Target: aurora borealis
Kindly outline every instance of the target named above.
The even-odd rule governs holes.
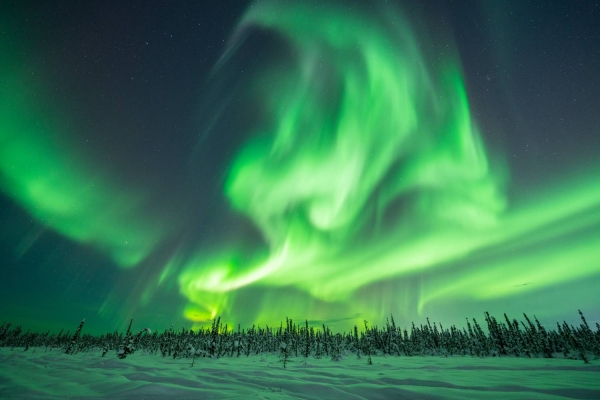
[[[1,317],[24,324],[55,327],[82,317],[98,320],[95,330],[120,329],[129,318],[159,329],[172,325],[199,326],[219,315],[227,324],[277,324],[286,317],[347,329],[365,319],[379,325],[391,312],[401,324],[429,318],[451,324],[484,313],[533,313],[549,322],[574,318],[579,307],[592,323],[600,319],[597,290],[600,285],[600,83],[597,73],[600,29],[592,23],[600,11],[593,3],[574,10],[560,2],[488,4],[474,1],[452,3],[260,1],[217,6],[181,2],[174,7],[143,3],[118,8],[77,6],[64,1],[37,7],[17,5],[3,13],[0,46],[0,172],[3,269]],[[123,21],[115,30],[108,20]],[[71,15],[63,21],[55,10]]]

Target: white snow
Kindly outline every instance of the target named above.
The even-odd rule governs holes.
[[[507,357],[497,358],[477,358],[468,356],[436,357],[373,356],[373,365],[368,365],[366,357],[359,359],[352,355],[336,362],[326,358],[319,359],[309,358],[307,364],[303,357],[291,358],[285,370],[277,355],[224,358],[197,358],[192,368],[190,359],[174,359],[137,352],[120,361],[112,351],[102,358],[100,351],[67,355],[56,349],[44,353],[44,348],[30,349],[25,352],[23,348],[0,348],[0,399],[66,398],[199,399],[257,398],[266,399],[508,399],[600,399],[600,359],[595,359],[585,365],[581,360]]]

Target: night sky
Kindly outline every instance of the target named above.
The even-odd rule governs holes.
[[[20,1],[0,3],[0,319],[34,330],[74,329],[82,317],[89,332],[122,331],[133,317],[135,326],[157,329],[204,326],[217,316],[227,323],[278,325],[285,317],[345,330],[364,321],[380,325],[391,312],[400,326],[429,319],[460,326],[465,317],[535,314],[547,326],[563,320],[576,323],[580,308],[590,322],[600,321],[600,5],[598,1],[313,1],[132,1],[128,2]]]

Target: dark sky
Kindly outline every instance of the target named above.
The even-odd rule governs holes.
[[[449,316],[459,318],[493,310],[526,311],[551,318],[574,318],[578,307],[600,319],[590,294],[600,278],[600,251],[593,250],[600,236],[600,112],[600,7],[597,1],[529,1],[329,2],[255,2],[241,1],[132,1],[128,2],[32,1],[3,2],[0,6],[0,71],[2,75],[0,125],[0,227],[0,318],[40,329],[58,329],[86,317],[95,331],[119,329],[130,316],[161,328],[172,324],[201,324],[218,314],[233,322],[276,323],[285,316],[330,321],[378,318],[392,311],[408,319]],[[365,169],[349,186],[340,218],[332,205],[343,190],[336,186],[352,168],[331,143],[343,143],[344,108],[353,105],[364,140],[356,145],[371,165],[380,165],[406,117],[399,109],[398,125],[362,124],[406,89],[420,121],[381,172]],[[473,178],[464,171],[475,168],[464,159],[452,165],[463,174],[433,182],[422,171],[409,188],[402,185],[426,165],[441,165],[435,149],[455,140],[424,133],[469,120],[478,128],[443,151],[461,151],[482,141],[490,176]],[[371,93],[388,65],[407,70],[392,77],[399,89]],[[458,89],[445,84],[449,65],[461,72]],[[273,159],[280,139],[294,144],[282,157]],[[567,260],[568,267],[550,266],[546,272],[538,265],[548,260]],[[456,96],[464,89],[468,99],[466,120]],[[430,261],[412,261],[412,248],[433,256]],[[344,276],[367,277],[362,284],[345,284]],[[491,239],[471,247],[471,234]],[[573,304],[555,304],[557,294],[572,299]],[[495,284],[498,276],[513,276],[518,280]],[[481,227],[473,220],[492,220],[498,225]],[[293,142],[282,126],[292,122]],[[364,94],[348,97],[355,83]],[[443,248],[464,246],[462,251],[445,253]],[[479,286],[465,295],[462,284]],[[487,278],[476,271],[493,270]]]

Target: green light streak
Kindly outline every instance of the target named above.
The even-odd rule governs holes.
[[[443,65],[438,76],[429,73],[410,33],[389,31],[375,24],[360,24],[361,17],[327,8],[318,13],[308,9],[262,3],[248,14],[241,24],[263,25],[287,36],[299,55],[302,71],[294,71],[286,79],[298,82],[283,101],[278,87],[274,89],[271,113],[275,116],[275,130],[248,144],[232,166],[225,191],[234,207],[251,217],[264,233],[273,255],[257,277],[270,276],[283,268],[286,272],[346,252],[348,243],[358,236],[371,202],[375,202],[384,217],[386,208],[400,196],[416,194],[409,205],[411,211],[437,221],[453,221],[459,212],[470,227],[493,223],[504,205],[496,180],[489,172],[487,159],[477,131],[471,122],[463,84],[456,67],[450,63]],[[327,62],[335,72],[340,94],[338,113],[323,113],[331,108],[320,91],[321,62]],[[336,56],[321,61],[328,53]]]
[[[18,70],[28,70],[25,63],[15,60],[9,47],[0,42],[0,53],[2,77],[0,84],[0,186],[5,194],[11,197],[42,224],[73,240],[88,244],[109,254],[120,266],[133,266],[145,258],[164,234],[157,221],[152,222],[147,218],[139,218],[146,201],[143,196],[130,193],[122,186],[112,183],[110,177],[102,175],[100,166],[94,164],[69,142],[69,124],[59,119],[53,110],[59,107],[48,107],[52,99],[42,97],[39,85]]]
[[[445,276],[431,277],[427,284],[426,293],[421,300],[420,308],[424,307],[426,303],[441,300],[466,298],[477,299],[487,299],[507,297],[524,291],[523,285],[527,285],[527,289],[535,290],[595,275],[600,271],[600,231],[600,181],[596,174],[565,185],[560,189],[539,196],[545,201],[524,205],[507,216],[502,225],[494,232],[490,232],[488,240],[481,239],[476,248],[490,248],[491,259],[450,278]],[[516,256],[511,252],[523,249],[533,249]],[[562,305],[566,310],[570,306]],[[560,244],[555,246],[559,238]]]
[[[442,63],[437,71],[429,70],[412,34],[407,28],[394,28],[336,8],[322,7],[317,13],[302,4],[287,5],[265,1],[254,6],[241,22],[241,26],[261,26],[285,36],[297,55],[298,69],[280,72],[263,102],[274,119],[264,124],[274,130],[255,133],[257,138],[246,144],[231,167],[225,190],[232,206],[250,217],[261,230],[270,250],[270,256],[253,268],[221,274],[221,266],[204,265],[191,267],[211,276],[197,279],[197,290],[225,292],[260,281],[266,284],[299,286],[322,299],[334,300],[346,297],[358,286],[400,272],[399,268],[389,269],[386,262],[366,270],[355,266],[348,271],[350,275],[368,275],[367,281],[353,277],[349,286],[340,286],[340,274],[352,261],[344,262],[356,244],[369,221],[366,216],[375,212],[378,216],[377,225],[389,225],[388,209],[400,198],[407,198],[405,214],[411,217],[392,224],[391,232],[383,230],[371,242],[360,245],[360,255],[371,253],[385,237],[393,236],[401,244],[416,222],[461,225],[475,229],[493,225],[506,205],[499,189],[501,177],[492,175],[480,136],[470,117],[467,99],[459,68],[452,58]],[[332,82],[324,82],[320,75],[333,70]],[[334,106],[328,89],[337,94]]]
[[[532,187],[530,201],[505,196],[506,168],[493,162],[501,157],[487,149],[469,109],[469,102],[458,59],[450,45],[441,58],[423,53],[422,37],[406,22],[314,2],[263,1],[253,5],[241,21],[236,37],[242,37],[245,30],[258,27],[284,38],[290,47],[286,67],[273,66],[246,87],[269,118],[258,122],[229,167],[223,193],[234,211],[250,219],[262,234],[263,246],[245,247],[239,238],[190,253],[188,241],[175,248],[162,273],[145,275],[138,280],[142,304],[150,306],[159,287],[167,291],[175,284],[188,303],[183,312],[186,318],[201,326],[219,314],[227,322],[276,324],[285,316],[323,320],[340,319],[345,328],[364,320],[381,321],[393,307],[407,317],[430,312],[449,304],[501,304],[509,314],[524,311],[506,300],[557,289],[561,284],[600,280],[600,177],[598,164],[557,186],[543,190]],[[6,39],[0,45],[0,189],[43,225],[69,238],[108,253],[120,266],[136,266],[150,255],[172,227],[148,213],[147,196],[134,192],[110,177],[101,164],[84,155],[69,120],[57,117],[60,105],[49,107],[53,102],[28,72],[28,64],[15,59]],[[558,298],[544,305],[553,312],[572,311],[572,305]],[[118,296],[107,298],[99,313],[118,308]]]
[[[357,300],[356,291],[385,280],[411,280],[417,273],[429,274],[418,293],[417,310],[423,310],[426,304],[461,299],[497,299],[598,274],[600,267],[597,255],[600,233],[572,245],[511,257],[506,249],[539,245],[552,238],[568,237],[591,227],[597,234],[600,223],[600,182],[597,174],[560,192],[552,192],[533,204],[509,206],[502,190],[508,177],[502,168],[492,169],[485,146],[470,112],[465,87],[456,56],[448,55],[442,60],[426,58],[407,22],[393,25],[382,19],[318,3],[289,3],[264,1],[253,5],[240,23],[240,31],[253,27],[265,28],[288,40],[297,68],[272,70],[257,81],[266,87],[252,86],[271,119],[245,143],[230,168],[224,191],[232,206],[252,220],[262,233],[270,254],[234,267],[227,252],[210,257],[200,252],[188,260],[179,260],[184,271],[180,277],[180,291],[190,302],[191,310],[204,307],[204,311],[185,312],[189,318],[200,324],[216,313],[237,322],[252,308],[257,313],[253,322],[275,323],[284,315],[311,316],[325,308],[348,314],[360,312],[368,318],[381,318],[388,301],[402,301],[403,296],[373,295],[382,299],[380,303]],[[243,310],[234,310],[232,305],[250,288],[264,291],[261,302],[241,305]],[[476,264],[480,254],[487,252],[498,257],[467,269],[456,264]],[[443,273],[448,265],[456,265],[453,273]],[[572,259],[578,260],[576,268],[567,266]],[[535,285],[519,286],[533,280]]]

